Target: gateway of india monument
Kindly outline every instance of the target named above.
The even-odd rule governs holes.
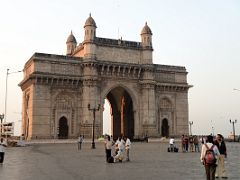
[[[105,98],[109,101],[111,107],[110,109],[111,133],[115,139],[118,135],[125,135],[132,139],[142,138],[146,134],[150,137],[158,137],[179,136],[183,134],[188,134],[189,127],[188,110],[188,91],[191,86],[187,82],[187,72],[185,67],[153,64],[152,53],[153,53],[152,38],[152,32],[147,22],[141,31],[141,42],[118,39],[113,39],[98,37],[96,31],[97,26],[90,14],[84,25],[84,40],[78,44],[72,32],[67,39],[66,43],[67,49],[66,55],[61,55],[41,53],[34,53],[32,57],[25,63],[24,70],[24,77],[19,85],[23,91],[22,109],[22,132],[26,139],[47,138],[75,138],[81,134],[88,138],[92,137],[95,131],[95,138],[103,134],[103,115]],[[95,109],[95,119],[93,115],[93,109]]]

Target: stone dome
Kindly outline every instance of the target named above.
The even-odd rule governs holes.
[[[95,22],[93,18],[91,16],[91,12],[85,23],[84,28],[87,26],[94,26],[96,28],[97,27]]]
[[[141,32],[141,36],[143,34],[148,34],[152,35],[152,31],[151,30],[147,24],[147,22],[146,22],[144,27],[143,28]]]
[[[71,30],[71,34],[68,36],[66,44],[67,43],[77,43],[76,39],[72,33],[72,32]]]

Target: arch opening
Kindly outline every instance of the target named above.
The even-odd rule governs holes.
[[[61,139],[67,139],[68,137],[68,121],[66,117],[61,117],[59,120],[59,127],[58,125],[59,129],[58,138]]]
[[[161,133],[162,131],[162,137],[169,137],[169,128],[168,121],[165,117],[162,121],[161,131],[162,129]]]
[[[134,120],[133,103],[132,99],[128,92],[122,87],[117,87],[113,89],[106,95],[105,100],[105,102],[106,102],[106,99],[109,103],[109,114],[106,116],[104,113],[103,120],[103,124],[104,128],[106,125],[104,124],[108,124],[108,132],[103,129],[103,133],[109,134],[113,136],[113,139],[117,139],[120,136],[126,136],[131,139],[133,139],[134,135]],[[104,104],[107,106],[108,103]],[[104,109],[106,108],[104,105]]]

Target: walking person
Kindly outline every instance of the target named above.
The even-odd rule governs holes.
[[[216,169],[215,177],[217,178],[219,177],[224,178],[228,178],[227,175],[224,164],[224,160],[227,156],[227,152],[226,145],[224,141],[224,137],[220,134],[217,134],[216,139],[214,142],[214,143],[218,148],[220,155],[218,157],[218,165]]]
[[[0,163],[1,165],[4,161],[5,151],[5,147],[7,147],[6,143],[4,141],[2,137],[0,140]]]
[[[130,161],[129,155],[131,147],[131,142],[129,138],[125,137],[124,141],[125,139],[125,143],[126,157],[126,161]]]
[[[220,154],[217,147],[213,143],[213,136],[209,135],[208,137],[207,135],[206,143],[202,145],[202,147],[200,159],[204,166],[205,167],[206,177],[207,180],[215,180],[215,174],[217,163],[216,165],[216,160],[217,158]]]
[[[81,150],[83,141],[83,136],[81,134],[78,139],[78,150]]]

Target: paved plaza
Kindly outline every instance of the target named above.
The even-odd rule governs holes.
[[[140,180],[205,180],[204,169],[199,160],[200,153],[181,153],[168,153],[166,149],[169,144],[160,142],[140,143],[133,143],[130,162],[109,164],[105,162],[105,157],[104,146],[102,142],[96,143],[96,149],[91,149],[91,143],[85,142],[81,151],[77,151],[77,143],[65,143],[35,144],[25,147],[9,147],[6,151],[5,161],[3,165],[0,165],[0,180],[96,180],[118,180],[122,179],[129,180],[133,179]],[[240,180],[240,159],[239,157],[240,143],[227,143],[228,152],[228,156],[226,164],[226,168],[229,175],[229,179]]]

